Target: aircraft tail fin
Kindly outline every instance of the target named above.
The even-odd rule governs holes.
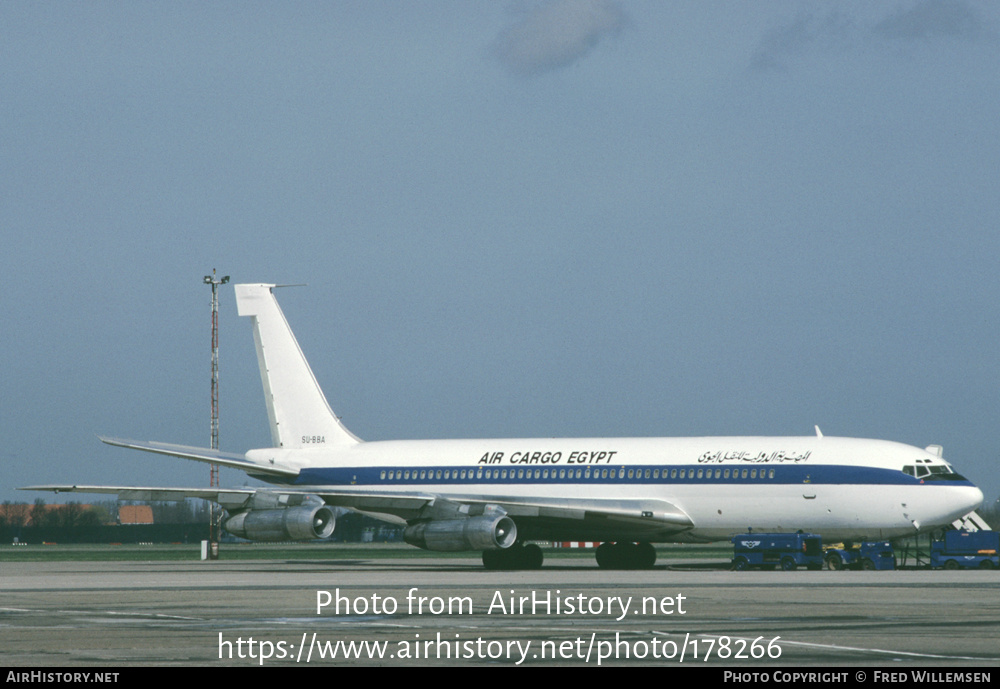
[[[235,289],[239,316],[251,316],[254,337],[274,447],[292,448],[353,445],[361,441],[342,425],[331,409],[276,300],[272,290],[278,285],[264,284],[236,284]]]

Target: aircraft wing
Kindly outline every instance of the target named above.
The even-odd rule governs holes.
[[[524,539],[593,540],[611,539],[620,540],[628,536],[641,540],[676,534],[690,529],[695,525],[685,512],[668,501],[643,499],[595,499],[573,498],[506,499],[461,495],[437,495],[415,492],[410,494],[382,493],[376,491],[339,489],[335,491],[313,491],[329,505],[346,507],[392,521],[414,521],[456,518],[481,513],[486,505],[496,505],[516,522]]]
[[[232,512],[247,509],[256,494],[317,496],[330,506],[349,508],[390,522],[403,523],[460,518],[482,514],[488,506],[497,506],[515,521],[523,538],[543,540],[621,540],[625,538],[648,540],[679,534],[692,528],[695,524],[680,508],[664,500],[556,498],[507,500],[467,495],[439,495],[426,492],[391,493],[362,489],[318,490],[314,487],[297,489],[293,487],[224,489],[128,486],[73,485],[28,486],[20,490],[116,494],[122,500],[177,501],[189,498],[199,498],[214,501]]]
[[[209,463],[239,469],[251,474],[265,474],[283,476],[295,476],[299,475],[299,469],[274,463],[262,464],[249,461],[245,455],[204,448],[151,441],[142,441],[98,436],[100,440],[106,444]]]
[[[179,501],[189,498],[199,498],[215,502],[228,509],[234,509],[243,506],[259,489],[252,488],[236,489],[121,486],[67,485],[40,485],[17,488],[20,490],[45,491],[58,493],[71,492],[98,494],[116,494],[120,500],[153,501]]]

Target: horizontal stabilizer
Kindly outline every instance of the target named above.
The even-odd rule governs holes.
[[[152,441],[140,441],[125,439],[105,437],[99,437],[102,442],[111,445],[177,457],[219,465],[242,470],[252,474],[267,474],[283,476],[295,476],[299,475],[299,469],[270,462],[266,464],[254,463],[241,454],[224,452],[207,448],[203,448]]]

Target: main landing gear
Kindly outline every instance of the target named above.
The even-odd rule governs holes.
[[[596,549],[596,560],[599,567],[603,569],[630,570],[653,569],[657,555],[655,548],[652,544],[644,542],[638,543],[622,542],[620,543],[604,543]],[[482,554],[482,563],[487,570],[526,570],[541,569],[544,557],[541,548],[534,543],[522,544],[518,543],[508,548],[484,550]]]
[[[604,543],[597,548],[596,555],[597,564],[604,569],[632,570],[645,569],[652,569],[656,560],[656,550],[652,544],[643,542],[639,543],[621,542],[623,543]]]
[[[489,570],[526,570],[541,569],[544,557],[541,549],[537,544],[531,543],[527,544],[516,544],[508,548],[485,550],[481,553],[484,567]]]

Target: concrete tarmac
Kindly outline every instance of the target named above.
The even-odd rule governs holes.
[[[996,667],[1000,661],[1000,573],[995,571],[785,572],[730,572],[717,563],[661,564],[649,572],[602,571],[588,560],[552,558],[541,571],[488,573],[474,556],[449,559],[406,559],[389,557],[368,560],[273,560],[194,562],[3,562],[0,569],[0,662],[5,666],[261,665],[330,664],[417,666],[436,665],[524,665],[721,664],[749,669],[816,665],[872,666],[889,670],[920,666]]]

